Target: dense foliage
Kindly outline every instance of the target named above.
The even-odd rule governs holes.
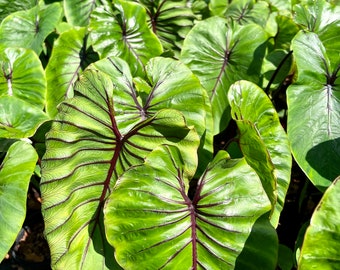
[[[51,250],[51,269],[260,269],[339,269],[340,207],[338,178],[340,174],[340,92],[338,75],[340,68],[340,7],[337,1],[315,0],[232,0],[149,0],[127,1],[121,0],[7,1],[0,1],[0,213],[0,257],[4,258],[17,237],[26,216],[26,199],[29,185],[33,185],[41,194],[45,236]],[[300,230],[294,250],[280,243],[278,236],[281,213],[286,209],[286,196],[293,177],[292,163],[304,173],[312,185],[324,195],[309,220]]]

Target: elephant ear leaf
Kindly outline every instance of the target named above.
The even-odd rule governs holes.
[[[303,270],[316,269],[338,269],[340,264],[339,252],[340,246],[340,242],[335,240],[340,238],[340,217],[339,213],[340,203],[339,197],[340,191],[340,177],[338,177],[330,186],[326,191],[323,196],[312,216],[310,225],[307,229],[304,240],[299,260],[299,269]]]
[[[340,68],[339,59],[339,53],[340,43],[338,38],[334,46],[338,48],[337,50],[327,50],[319,38],[315,33],[308,33],[300,31],[292,41],[293,54],[296,60],[298,75],[297,81],[288,88],[287,94],[288,114],[287,131],[291,144],[292,152],[297,162],[315,186],[317,186],[323,192],[340,173],[340,158],[339,154],[340,140],[340,101],[339,72]]]
[[[0,236],[0,260],[2,260],[14,242],[21,228],[25,218],[26,212],[26,204],[27,192],[30,180],[35,168],[38,156],[33,147],[29,144],[22,141],[18,141],[11,145],[0,167],[0,213],[1,211],[0,220],[1,225]]]
[[[162,145],[149,154],[145,162],[126,171],[119,179],[105,206],[104,215],[104,222],[108,240],[116,249],[116,257],[119,264],[126,269],[233,269],[256,220],[262,215],[270,210],[270,203],[258,177],[244,159],[236,160],[230,160],[227,152],[219,152],[215,158],[208,166],[198,183],[196,192],[192,199],[188,196],[189,180],[187,160],[175,146]]]
[[[117,178],[127,169],[131,166],[143,162],[145,156],[160,144],[175,144],[179,146],[186,156],[194,164],[198,163],[195,157],[199,143],[199,138],[193,128],[188,127],[182,114],[177,111],[167,109],[160,111],[150,118],[137,121],[132,125],[124,126],[124,119],[120,118],[121,122],[116,121],[114,106],[115,98],[113,91],[114,86],[110,77],[92,67],[84,72],[75,85],[75,96],[65,101],[59,105],[59,111],[46,140],[46,152],[42,161],[42,171],[41,190],[43,201],[42,207],[45,223],[45,233],[51,248],[52,264],[56,269],[66,269],[70,267],[77,269],[96,269],[100,264],[102,269],[110,269],[117,267],[113,255],[113,249],[107,242],[104,230],[102,209],[106,198],[112,190]],[[125,116],[128,120],[130,116],[127,112]],[[196,172],[192,168],[191,175]]]

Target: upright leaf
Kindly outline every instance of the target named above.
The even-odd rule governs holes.
[[[230,109],[227,98],[227,93],[231,84],[241,79],[245,79],[257,83],[260,81],[260,73],[264,50],[263,46],[266,41],[266,35],[264,31],[260,26],[253,24],[249,24],[245,26],[237,26],[233,27],[227,26],[224,19],[217,17],[213,17],[204,21],[197,23],[187,36],[184,42],[181,56],[181,60],[188,65],[191,70],[198,76],[202,84],[207,90],[212,104],[214,123],[214,134],[218,133],[226,127],[230,118]]]
[[[312,33],[301,32],[293,39],[292,46],[297,65],[298,73],[298,78],[296,82],[288,88],[287,96],[288,110],[288,134],[291,144],[293,154],[298,164],[311,180],[320,190],[324,191],[330,184],[340,173],[340,157],[339,153],[340,141],[340,92],[338,75],[340,68],[339,62],[340,58],[333,53],[331,58],[316,34]],[[335,45],[340,51],[340,43],[339,38]]]
[[[31,9],[16,12],[6,17],[2,22],[0,26],[0,38],[2,45],[9,47],[20,47],[33,49],[39,56],[43,48],[43,43],[46,38],[54,29],[61,18],[62,10],[59,3],[54,3],[49,5],[39,5]]]
[[[146,20],[146,12],[143,6],[136,3],[116,0],[113,8],[107,7],[97,7],[92,13],[90,23],[90,36],[93,41],[93,48],[99,53],[102,59],[108,56],[117,56],[128,62],[133,75],[143,76],[144,66],[149,59],[162,53],[162,47],[160,42],[153,32],[149,29]]]
[[[190,159],[193,165],[197,163],[196,152],[199,143],[199,139],[195,131],[187,126],[183,117],[179,112],[172,110],[162,110],[150,118],[137,121],[132,125],[126,126],[121,115],[120,122],[116,120],[114,88],[111,78],[95,69],[90,69],[84,72],[75,86],[75,97],[67,100],[60,104],[58,114],[46,141],[47,148],[42,163],[42,172],[41,189],[43,201],[42,205],[45,224],[45,233],[51,248],[52,264],[56,269],[67,269],[71,267],[75,269],[114,269],[115,265],[112,248],[107,242],[104,230],[102,209],[106,198],[112,190],[117,178],[129,167],[142,162],[147,154],[160,144],[175,144],[180,147],[184,154],[185,158]],[[126,113],[124,118],[129,119],[130,115]],[[194,169],[190,174],[195,174]],[[117,78],[117,84],[121,78]]]
[[[339,269],[340,261],[339,255],[340,243],[339,241],[340,237],[340,213],[339,215],[340,203],[339,197],[340,191],[340,185],[339,178],[337,178],[326,191],[313,214],[311,219],[311,223],[306,232],[299,260],[299,269],[303,270],[316,269],[321,269],[328,270]]]
[[[26,214],[26,202],[28,186],[32,175],[33,174],[38,157],[33,147],[29,144],[22,141],[18,141],[11,145],[0,167],[0,220],[1,224],[0,237],[0,260],[2,260],[13,244],[23,224]]]
[[[277,227],[280,214],[282,210],[290,180],[290,175],[292,160],[287,136],[280,123],[279,118],[271,102],[263,90],[253,83],[245,81],[239,81],[231,86],[228,97],[232,110],[232,118],[236,121],[240,134],[240,147],[249,165],[256,171],[260,178],[264,188],[273,206],[271,220],[274,227]]]
[[[91,62],[95,62],[98,58],[97,54],[93,52],[91,45],[88,39],[88,35],[85,28],[81,28],[77,29],[71,29],[65,32],[63,32],[55,42],[50,59],[46,68],[47,86],[47,100],[46,109],[51,118],[57,114],[57,105],[65,99],[65,97],[69,97],[73,96],[73,85],[78,78],[80,72],[84,70]]]
[[[270,210],[270,204],[263,190],[259,179],[255,172],[248,166],[244,159],[238,160],[230,160],[227,152],[220,152],[209,165],[198,183],[197,190],[192,200],[187,195],[189,185],[188,180],[186,157],[181,156],[177,148],[170,146],[163,146],[153,151],[147,158],[144,164],[133,167],[120,177],[115,188],[106,203],[104,221],[109,242],[116,248],[116,258],[123,268],[128,269],[234,269],[236,259],[240,254],[256,220],[263,214]]]

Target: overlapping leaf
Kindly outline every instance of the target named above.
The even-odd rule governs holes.
[[[194,126],[201,139],[201,148],[199,152],[200,165],[204,168],[212,158],[213,146],[211,111],[209,99],[204,89],[197,78],[187,67],[180,62],[167,58],[156,57],[150,60],[147,64],[145,69],[146,71],[147,81],[137,78],[133,79],[128,66],[124,61],[117,58],[111,58],[94,63],[94,67],[110,76],[115,86],[113,91],[115,98],[114,106],[116,114],[116,121],[128,129],[138,121],[151,117],[160,110],[167,108],[175,109],[182,112],[188,124]]]
[[[99,53],[102,59],[108,56],[117,56],[127,61],[133,74],[143,77],[144,67],[147,61],[154,56],[159,56],[162,52],[162,45],[156,36],[149,28],[146,21],[146,12],[143,6],[136,3],[125,1],[116,1],[113,8],[108,6],[96,8],[92,13],[90,23],[90,27],[91,31],[90,36],[93,41],[93,48]]]
[[[190,159],[193,165],[197,163],[195,156],[199,143],[199,138],[195,131],[187,126],[183,117],[179,112],[172,110],[163,110],[144,120],[136,120],[135,124],[125,125],[121,114],[120,122],[116,120],[114,88],[111,78],[103,73],[92,68],[84,72],[75,86],[75,97],[61,103],[56,120],[47,136],[47,150],[42,163],[42,176],[41,189],[43,200],[43,212],[46,228],[45,233],[51,248],[53,266],[58,269],[66,269],[70,267],[77,269],[101,269],[114,268],[115,263],[112,248],[107,242],[102,221],[103,216],[102,209],[104,201],[111,191],[118,176],[131,166],[142,162],[147,153],[160,144],[175,144],[183,151],[185,158]],[[118,84],[121,78],[117,78],[114,82]],[[130,115],[126,112],[125,117],[129,120]],[[196,171],[191,171],[192,176]]]
[[[55,43],[53,49],[51,57],[46,68],[47,86],[47,100],[46,109],[48,114],[53,118],[57,112],[57,105],[65,99],[65,97],[69,97],[73,96],[73,83],[77,80],[80,73],[82,71],[92,62],[96,61],[98,58],[97,54],[93,52],[91,45],[88,40],[88,35],[85,28],[81,28],[77,29],[71,29],[68,31],[62,33]]]
[[[239,81],[232,85],[228,94],[228,98],[232,109],[232,117],[236,122],[240,132],[240,147],[248,163],[258,174],[262,182],[264,188],[273,206],[271,221],[274,227],[278,226],[279,217],[284,204],[286,195],[290,180],[290,175],[292,159],[291,158],[290,149],[287,136],[281,125],[277,114],[271,102],[263,90],[253,83],[245,81]]]
[[[240,254],[256,220],[262,215],[270,210],[270,204],[257,175],[247,164],[245,160],[229,160],[227,152],[220,152],[208,167],[198,183],[196,192],[192,200],[187,195],[188,188],[187,159],[181,156],[177,148],[170,146],[163,146],[153,151],[148,157],[143,165],[133,167],[120,177],[115,188],[109,198],[105,208],[105,225],[109,242],[116,248],[116,257],[121,266],[128,269],[234,269],[236,259]]]
[[[293,154],[297,162],[313,183],[321,190],[325,190],[330,184],[340,173],[340,157],[339,153],[340,145],[340,92],[338,74],[340,69],[339,62],[339,54],[336,55],[336,51],[332,50],[330,56],[316,34],[301,32],[293,40],[292,45],[297,66],[298,72],[298,78],[296,82],[288,88],[287,96],[288,110],[288,134],[291,144]],[[337,38],[337,42],[332,45],[340,50],[340,42]]]
[[[34,7],[35,6],[37,1],[35,0],[23,0],[19,1],[13,0],[0,0],[0,21],[1,21],[8,15],[17,11],[29,9]]]
[[[340,216],[339,212],[340,204],[339,196],[340,192],[340,178],[337,178],[327,190],[318,205],[311,219],[311,223],[306,232],[299,260],[299,269],[303,270],[316,269],[321,269],[328,270],[339,269],[340,261],[339,254],[340,242],[338,241],[340,238]]]
[[[245,79],[257,83],[259,82],[264,49],[263,45],[266,41],[266,35],[264,31],[260,26],[253,24],[249,24],[245,26],[239,26],[231,27],[227,26],[224,19],[217,17],[212,17],[195,25],[185,39],[182,51],[181,58],[199,78],[202,84],[207,90],[212,103],[214,123],[214,134],[218,133],[226,127],[230,118],[230,109],[227,98],[227,93],[231,84],[241,79]]]
[[[9,47],[20,47],[33,49],[39,56],[43,48],[43,43],[46,38],[54,29],[61,18],[62,10],[59,3],[54,3],[49,5],[40,5],[28,10],[20,11],[14,13],[6,17],[2,22],[0,26],[0,38],[2,45]]]
[[[22,141],[18,141],[11,145],[0,167],[0,220],[1,224],[0,237],[0,260],[2,260],[14,242],[23,224],[26,214],[26,202],[28,186],[36,164],[38,157],[33,147],[27,143]]]

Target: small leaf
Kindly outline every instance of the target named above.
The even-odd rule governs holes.
[[[241,79],[245,79],[257,83],[259,82],[260,74],[264,51],[264,45],[267,38],[265,32],[260,26],[253,24],[231,27],[227,26],[224,19],[217,17],[212,17],[196,24],[186,37],[182,50],[181,59],[198,77],[207,91],[211,101],[213,110],[214,128],[214,134],[217,134],[224,130],[230,119],[230,109],[227,98],[227,93],[231,84]]]
[[[32,50],[21,48],[0,48],[0,96],[13,96],[25,101],[39,108],[43,109],[45,105],[46,83],[45,73],[38,57]]]
[[[287,136],[280,123],[279,118],[271,102],[263,90],[253,83],[245,81],[239,81],[232,85],[229,90],[228,97],[232,110],[232,116],[238,126],[240,133],[240,147],[248,163],[258,174],[262,182],[264,188],[273,206],[271,220],[274,227],[277,227],[280,214],[284,204],[286,195],[290,180],[290,175],[292,160]]]
[[[114,8],[104,7],[97,7],[92,13],[90,23],[90,35],[95,50],[100,54],[101,58],[109,56],[117,56],[125,60],[129,65],[133,75],[139,76],[143,77],[144,67],[147,61],[153,57],[158,56],[162,53],[162,47],[160,42],[153,32],[149,29],[146,20],[146,12],[143,6],[133,2],[123,1],[116,0]]]
[[[303,32],[302,31],[293,39],[292,46],[297,66],[298,74],[298,78],[296,82],[289,87],[287,92],[288,114],[287,130],[291,145],[293,154],[297,162],[315,186],[323,192],[340,173],[340,158],[339,154],[340,140],[340,92],[338,74],[340,69],[338,56],[330,58],[328,53],[316,34]],[[335,46],[340,49],[339,38]]]
[[[85,28],[74,29],[74,28],[61,34],[55,42],[50,59],[46,68],[47,86],[47,99],[46,110],[50,117],[54,117],[57,113],[57,105],[67,97],[73,97],[73,83],[77,80],[80,73],[82,71],[92,62],[94,62],[98,59],[98,55],[94,53],[88,40],[88,35]]]
[[[49,5],[40,5],[28,10],[20,11],[14,13],[5,18],[0,25],[0,39],[3,45],[9,47],[20,47],[33,49],[38,56],[41,52],[43,47],[42,46],[45,39],[54,29],[61,18],[62,10],[59,3],[54,3]]]
[[[237,258],[241,252],[254,224],[259,217],[270,210],[270,204],[263,190],[259,179],[256,174],[247,164],[244,159],[238,160],[229,160],[227,152],[220,152],[210,164],[199,181],[196,192],[192,201],[187,195],[189,181],[186,166],[187,158],[182,156],[176,147],[170,146],[163,146],[154,150],[147,158],[144,164],[133,167],[126,172],[119,179],[105,206],[105,224],[108,240],[116,249],[116,257],[121,266],[128,269],[233,269]]]
[[[328,270],[339,269],[340,261],[339,255],[340,243],[339,241],[340,237],[340,214],[339,216],[340,202],[339,198],[340,190],[340,178],[337,178],[326,191],[313,214],[310,225],[307,229],[302,248],[298,265],[300,270],[319,269]]]
[[[32,175],[33,174],[38,157],[33,147],[29,144],[19,140],[11,145],[0,167],[0,221],[1,225],[0,236],[0,260],[2,260],[13,244],[23,224],[26,214],[26,202],[28,186]]]

